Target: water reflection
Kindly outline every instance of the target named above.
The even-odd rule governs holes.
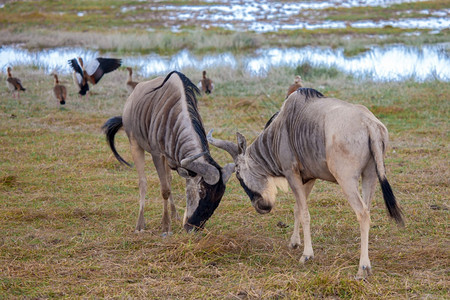
[[[345,22],[341,21],[318,21],[315,15],[320,14],[327,14],[326,9],[333,8],[376,7],[388,7],[396,4],[422,1],[424,0],[370,0],[366,1],[354,0],[334,0],[300,1],[236,0],[219,1],[215,0],[205,0],[206,4],[199,3],[190,4],[172,5],[162,2],[141,3],[137,6],[133,4],[122,9],[123,13],[134,10],[158,12],[158,17],[167,27],[171,27],[173,31],[180,31],[182,26],[199,26],[204,28],[221,27],[229,30],[240,31],[252,30],[258,32],[299,29],[338,28],[344,28],[348,26],[357,28],[366,27],[379,27],[390,26],[398,28],[417,28],[435,30],[439,31],[450,27],[449,9],[436,10],[406,11],[404,17],[398,20],[362,20]],[[138,16],[133,13],[133,18],[144,19],[145,14]]]
[[[404,46],[400,45],[381,47],[372,47],[369,51],[353,57],[346,57],[342,49],[327,49],[310,47],[282,49],[275,48],[258,50],[253,55],[243,56],[236,56],[230,53],[224,53],[199,57],[185,50],[169,57],[152,54],[144,56],[136,56],[122,57],[124,65],[133,67],[141,75],[145,77],[164,74],[174,69],[182,71],[187,68],[200,70],[223,67],[235,70],[239,68],[253,76],[264,76],[271,68],[285,66],[296,67],[304,63],[308,63],[314,66],[334,67],[344,72],[359,77],[368,77],[378,81],[395,81],[409,79],[420,81],[435,79],[443,81],[450,81],[450,58],[448,50],[450,43],[438,45],[427,45],[420,47]],[[0,70],[5,73],[7,66],[31,65],[43,69],[48,73],[55,70],[60,73],[67,74],[71,72],[67,60],[79,56],[88,61],[101,55],[97,52],[80,48],[60,48],[32,52],[16,47],[0,47]]]

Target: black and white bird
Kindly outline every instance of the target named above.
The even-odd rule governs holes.
[[[73,77],[74,83],[79,87],[79,93],[80,97],[86,95],[89,90],[88,82],[90,82],[94,85],[98,83],[104,74],[111,72],[115,70],[121,66],[121,59],[107,58],[102,58],[100,57],[84,65],[82,58],[78,56],[77,60],[76,58],[69,60],[69,63],[73,70]]]

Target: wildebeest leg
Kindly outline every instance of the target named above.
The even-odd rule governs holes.
[[[170,170],[164,156],[152,156],[153,161],[157,171],[160,182],[160,188],[163,199],[163,207],[162,226],[163,236],[171,234],[171,220],[169,214],[168,205],[168,201],[171,197],[170,174],[167,173],[171,171]]]
[[[130,137],[130,146],[133,159],[136,169],[138,173],[139,181],[139,185],[140,203],[139,214],[135,230],[135,232],[142,232],[145,228],[144,210],[145,202],[145,197],[147,190],[147,181],[144,169],[145,160],[145,156],[144,149],[139,146],[136,140],[132,137]]]
[[[376,188],[377,181],[378,179],[376,173],[375,165],[373,161],[370,161],[364,170],[362,174],[362,195],[364,202],[367,206],[370,211],[370,209],[372,200],[373,200]]]
[[[169,200],[171,212],[171,217],[176,220],[179,221],[180,219],[180,217],[176,209],[176,207],[173,198],[172,193],[170,193]],[[165,163],[167,178],[168,184],[169,182],[169,187],[171,187],[172,179],[171,170],[167,163]]]
[[[351,206],[355,212],[360,225],[361,245],[361,251],[359,267],[356,277],[360,279],[366,278],[371,272],[371,266],[368,253],[368,245],[370,222],[370,213],[368,205],[361,197],[358,191],[358,181],[356,176],[349,176],[343,180],[336,178],[343,191],[347,198]],[[370,196],[370,190],[368,193],[366,190],[365,195]],[[369,182],[365,182],[366,187]],[[365,180],[368,181],[367,177]]]
[[[294,208],[294,215],[295,219],[294,224],[294,231],[291,237],[290,246],[292,248],[298,247],[301,243],[299,232],[299,226],[301,221],[303,231],[304,239],[304,249],[303,254],[300,260],[301,263],[304,263],[314,257],[311,239],[310,224],[310,216],[307,205],[307,198],[313,187],[315,180],[311,180],[304,184],[298,174],[292,173],[285,177],[287,179],[296,199],[296,202]]]

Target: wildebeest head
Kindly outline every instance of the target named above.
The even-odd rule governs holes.
[[[246,141],[245,137],[238,132],[237,137],[238,144],[237,145],[231,142],[212,138],[212,129],[208,134],[208,141],[212,144],[228,152],[232,156],[235,163],[235,168],[236,176],[244,190],[247,194],[257,212],[263,214],[270,212],[275,202],[277,191],[276,179],[264,173],[264,172],[251,157],[247,152]]]
[[[226,183],[234,170],[234,164],[227,164],[223,169],[215,162],[207,152],[204,152],[181,161],[182,167],[178,168],[178,172],[182,177],[186,178],[186,189],[187,205],[183,221],[184,227],[187,231],[195,230],[202,228],[218,206],[225,191]],[[194,161],[201,156],[205,156],[205,162]]]

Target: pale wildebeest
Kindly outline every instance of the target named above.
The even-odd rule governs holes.
[[[110,147],[115,156],[120,162],[129,165],[118,153],[114,145],[114,137],[118,130],[123,127],[129,139],[132,156],[139,176],[140,208],[136,228],[138,232],[145,229],[144,214],[145,195],[147,190],[147,182],[144,170],[144,150],[151,154],[160,182],[160,187],[164,203],[162,222],[163,236],[171,232],[171,220],[168,210],[168,202],[170,202],[172,217],[178,217],[171,193],[171,170],[176,170],[182,176],[186,178],[186,197],[187,205],[183,220],[184,228],[188,231],[195,229],[202,228],[219,204],[225,190],[225,185],[234,170],[234,164],[229,164],[222,169],[213,159],[210,154],[205,131],[198,111],[196,94],[200,94],[198,88],[182,73],[173,71],[164,78],[160,77],[146,82],[139,83],[126,101],[122,116],[110,118],[102,127],[105,133]]]
[[[229,152],[233,158],[236,165],[236,175],[241,185],[250,198],[257,212],[262,214],[270,212],[274,204],[278,188],[284,184],[287,189],[286,179],[295,196],[296,202],[294,210],[295,219],[294,230],[290,240],[290,246],[295,248],[301,244],[299,228],[301,222],[304,236],[304,250],[300,261],[304,263],[314,256],[311,240],[310,227],[310,216],[307,206],[307,200],[316,179],[320,179],[338,183],[356,214],[360,224],[361,244],[361,254],[357,278],[364,278],[370,274],[371,266],[368,254],[368,243],[370,220],[370,204],[375,192],[377,178],[381,185],[384,200],[389,213],[399,224],[403,224],[402,215],[386,177],[384,158],[388,141],[388,130],[365,106],[351,104],[337,99],[327,98],[314,89],[300,88],[286,99],[279,113],[270,120],[263,131],[250,146],[246,148],[246,140],[243,135],[237,133],[238,144],[213,138],[211,132],[207,136],[210,143]],[[362,177],[362,198],[358,191],[359,177]]]

